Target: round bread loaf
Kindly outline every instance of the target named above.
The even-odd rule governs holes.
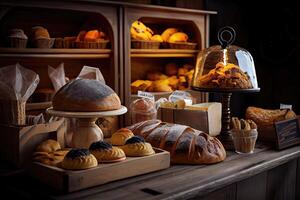
[[[113,110],[120,109],[121,105],[120,100],[117,94],[108,86],[99,81],[95,80],[83,79],[77,79],[70,82],[61,88],[55,95],[52,102],[54,110],[66,111],[81,112],[92,112]]]

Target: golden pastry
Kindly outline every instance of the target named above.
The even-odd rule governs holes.
[[[179,80],[177,77],[178,76],[172,76],[167,79],[169,82],[169,86],[174,90],[176,90],[178,88]]]
[[[146,156],[151,155],[155,153],[150,143],[145,142],[144,138],[140,136],[134,136],[126,141],[125,145],[120,147],[121,148],[122,148],[126,155],[127,156],[135,157],[142,156]]]
[[[47,153],[59,150],[60,148],[61,150],[60,144],[56,141],[51,139],[47,139],[49,140],[44,141],[40,144],[38,146],[36,149],[36,152],[47,152]]]
[[[36,27],[32,27],[33,38],[35,39],[42,38],[50,38],[50,36],[48,30],[41,26],[34,26]]]
[[[154,35],[151,37],[151,41],[162,42],[163,42],[163,40],[161,36],[159,35]]]
[[[188,40],[188,35],[182,32],[177,32],[173,34],[168,38],[168,42],[172,43],[173,42],[187,42]]]
[[[131,84],[131,93],[133,94],[137,94],[139,90],[140,91],[145,91],[151,86],[152,82],[153,81],[145,80],[137,80],[132,83]]]
[[[131,26],[130,30],[131,34],[131,38],[138,40],[150,40],[152,37],[153,32],[149,27],[145,26],[142,22],[138,21],[134,21]]]
[[[62,154],[61,152],[57,153],[53,152],[48,153],[46,152],[34,152],[33,156],[33,160],[45,164],[53,166],[58,166],[64,158],[64,157],[66,153]]]
[[[179,31],[178,30],[177,28],[167,28],[161,35],[164,42],[168,42],[170,36],[175,33]]]
[[[171,92],[173,91],[171,87],[170,88],[168,79],[164,79],[166,80],[161,80],[153,81],[152,85],[148,88],[148,91],[151,92]]]
[[[111,141],[112,145],[118,145],[116,146],[124,145],[126,143],[127,139],[128,139],[134,136],[134,135],[131,130],[130,130],[126,128],[122,128],[120,129],[114,133],[112,134]]]
[[[91,144],[91,145],[89,148],[90,152],[95,156],[98,162],[98,163],[103,162],[115,162],[122,161],[126,159],[126,156],[123,150],[117,147],[114,147],[110,144],[106,142],[102,141],[98,141]]]
[[[79,170],[91,168],[96,167],[98,164],[97,160],[93,154],[92,155],[88,149],[71,149],[66,155],[61,163],[61,167],[65,169],[74,170]]]
[[[188,69],[186,68],[182,68],[184,67],[178,69],[178,76],[183,76],[187,75],[188,71]]]

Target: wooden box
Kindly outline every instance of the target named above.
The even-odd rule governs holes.
[[[269,143],[273,146],[276,146],[277,140],[276,129],[275,131],[275,126],[274,124],[272,125],[262,127],[258,127],[258,140]],[[300,124],[300,117],[298,114],[297,119],[298,117],[299,126]]]
[[[186,125],[209,134],[211,136],[215,136],[220,134],[221,128],[221,103],[203,103],[199,104],[196,104],[192,106],[189,106],[184,109],[161,108],[159,108],[157,117],[164,122],[174,123],[179,124]]]
[[[0,124],[0,154],[1,160],[4,160],[15,167],[24,167],[31,159],[32,154],[34,150],[37,146],[39,144],[43,141],[49,138],[55,139],[64,147],[64,140],[65,128],[64,119],[59,120],[55,121],[49,123],[26,126],[27,125],[21,126],[6,125]]]
[[[168,168],[170,165],[170,153],[166,151],[159,149],[154,148],[156,153],[156,154],[148,156],[140,157],[127,157],[125,161],[115,163],[105,164],[100,164],[96,167],[91,169],[72,171],[74,170],[65,170],[60,168],[42,164],[37,162],[33,163],[29,170],[30,175],[39,181],[49,186],[53,189],[64,193],[68,192],[72,192],[90,187],[99,185],[104,184],[109,182],[126,178],[143,174],[151,172]]]

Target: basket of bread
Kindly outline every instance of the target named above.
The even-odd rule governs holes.
[[[148,27],[141,22],[140,21],[136,21],[134,22],[133,22],[130,29],[131,35],[132,40],[131,41],[132,48],[137,49],[159,49],[161,42],[163,42],[162,37],[159,35],[158,34],[154,35],[154,32]]]
[[[84,31],[80,31],[80,32],[76,38],[75,42],[75,46],[76,48],[93,49],[105,49],[107,46],[109,42],[105,33],[101,31],[97,30],[93,30],[87,31],[82,30]]]

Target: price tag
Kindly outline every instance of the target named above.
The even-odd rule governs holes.
[[[169,97],[169,101],[174,102],[179,99],[181,99],[185,100],[185,102],[189,105],[193,104],[192,103],[192,99],[191,96],[188,92],[176,90],[176,91],[173,92]]]
[[[278,122],[275,122],[274,124],[276,132],[277,138],[277,149],[280,149],[278,150],[292,146],[296,144],[300,144],[300,136],[299,123],[297,118],[295,119],[291,119]]]
[[[280,104],[280,109],[287,109],[292,110],[292,105],[286,104]]]
[[[140,91],[138,91],[138,97],[150,99],[150,100],[155,101],[155,98],[153,94],[148,92]]]

